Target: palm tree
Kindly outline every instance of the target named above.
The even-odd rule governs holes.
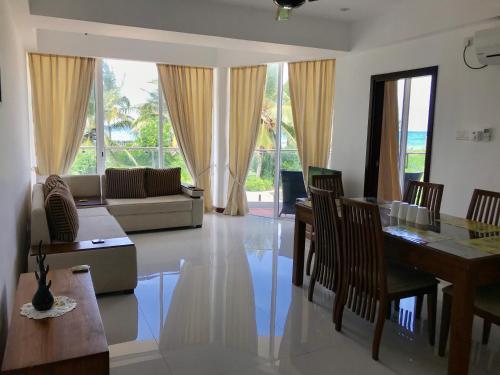
[[[105,123],[108,130],[108,141],[111,142],[111,132],[113,128],[124,128],[131,127],[133,119],[130,115],[131,107],[129,99],[121,94],[121,90],[123,86],[123,80],[119,85],[113,71],[108,64],[104,60],[103,65],[103,70],[104,116]]]
[[[256,176],[261,178],[263,163],[263,157],[265,150],[275,149],[277,125],[276,120],[276,111],[277,85],[274,81],[273,75],[269,75],[267,81],[266,89],[261,118],[261,125],[256,144],[256,150],[260,150],[256,154],[257,161]],[[295,145],[295,131],[293,125],[288,89],[288,83],[284,88],[283,96],[281,128],[282,134],[282,138],[285,137],[288,145]],[[270,68],[268,71],[273,72]]]

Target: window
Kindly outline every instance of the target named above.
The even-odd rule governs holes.
[[[100,69],[96,73],[97,92],[102,89],[102,95],[91,94],[84,137],[78,154],[71,169],[71,174],[87,174],[103,172],[105,168],[124,168],[147,167],[155,168],[170,167],[182,167],[182,182],[191,183],[192,180],[177,144],[167,109],[158,81],[157,67],[154,63],[109,59],[102,59],[96,66]],[[102,119],[96,122],[96,110],[102,112]]]
[[[97,133],[96,132],[96,113],[95,92],[92,88],[89,100],[87,111],[86,123],[83,137],[80,148],[70,171],[70,174],[80,175],[83,174],[95,174],[97,171],[96,144]]]
[[[158,168],[160,166],[158,137],[159,133],[159,101],[158,78],[155,64],[140,62],[116,60],[103,60],[102,68],[103,84],[104,126],[105,164],[106,168],[123,168],[146,167]]]

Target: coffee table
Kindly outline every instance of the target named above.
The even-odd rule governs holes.
[[[77,307],[72,311],[60,317],[37,320],[30,319],[20,315],[20,307],[25,303],[29,302],[37,288],[37,284],[33,273],[21,274],[16,294],[12,318],[8,334],[2,369],[2,375],[22,374],[69,374],[73,375],[86,374],[109,375],[109,351],[95,295],[90,273],[73,274],[70,269],[49,271],[48,280],[52,280],[52,291],[54,295],[63,295],[77,300]]]

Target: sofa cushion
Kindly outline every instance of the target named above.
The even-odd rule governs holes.
[[[43,186],[44,195],[45,199],[53,189],[57,187],[61,187],[61,186],[69,190],[70,192],[70,189],[66,182],[58,175],[53,174],[47,177]]]
[[[150,214],[155,213],[177,212],[190,211],[192,210],[192,198],[186,196],[182,194],[173,195],[154,197],[149,197],[142,199],[107,199],[108,209],[113,216],[134,215]]]
[[[110,214],[106,208],[104,207],[91,207],[87,208],[81,208],[76,211],[78,211],[78,215],[80,219],[83,217],[107,216],[110,216]]]
[[[105,170],[106,178],[106,198],[144,198],[147,196],[145,186],[145,168],[129,169],[118,169],[110,168]]]
[[[77,236],[79,227],[79,218],[75,203],[71,194],[68,189],[62,186],[57,186],[52,189],[45,200],[45,208],[51,236],[51,240],[56,240],[70,242],[74,241]]]
[[[162,196],[169,195],[180,194],[182,190],[181,187],[181,168],[176,168],[158,169],[146,168],[146,192],[149,197]]]

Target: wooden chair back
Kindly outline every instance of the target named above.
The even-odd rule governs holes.
[[[487,224],[496,225],[500,225],[500,192],[496,192],[478,189],[475,189],[472,196],[467,215],[467,219],[481,222]]]
[[[377,300],[385,298],[387,291],[386,269],[384,257],[382,228],[379,210],[378,206],[364,201],[341,198],[342,206],[342,246],[339,253],[340,269],[339,277],[341,281],[341,299],[345,301],[348,308],[365,319],[373,322],[375,318],[377,309]]]
[[[335,201],[336,197],[334,192],[327,190],[310,187],[311,199],[312,203],[315,233],[315,254],[316,258],[314,264],[313,275],[316,275],[316,281],[331,290],[336,291],[338,270],[338,251],[340,240],[339,236],[341,229],[337,206]]]
[[[323,175],[317,175],[313,176],[312,186],[317,188],[330,191],[334,193],[335,198],[339,198],[344,196],[344,192],[342,180],[342,176],[339,172],[339,174]]]
[[[431,211],[436,212],[440,211],[441,204],[444,187],[445,185],[426,182],[414,181],[409,181],[404,194],[403,201],[411,204],[415,204],[426,207]]]

